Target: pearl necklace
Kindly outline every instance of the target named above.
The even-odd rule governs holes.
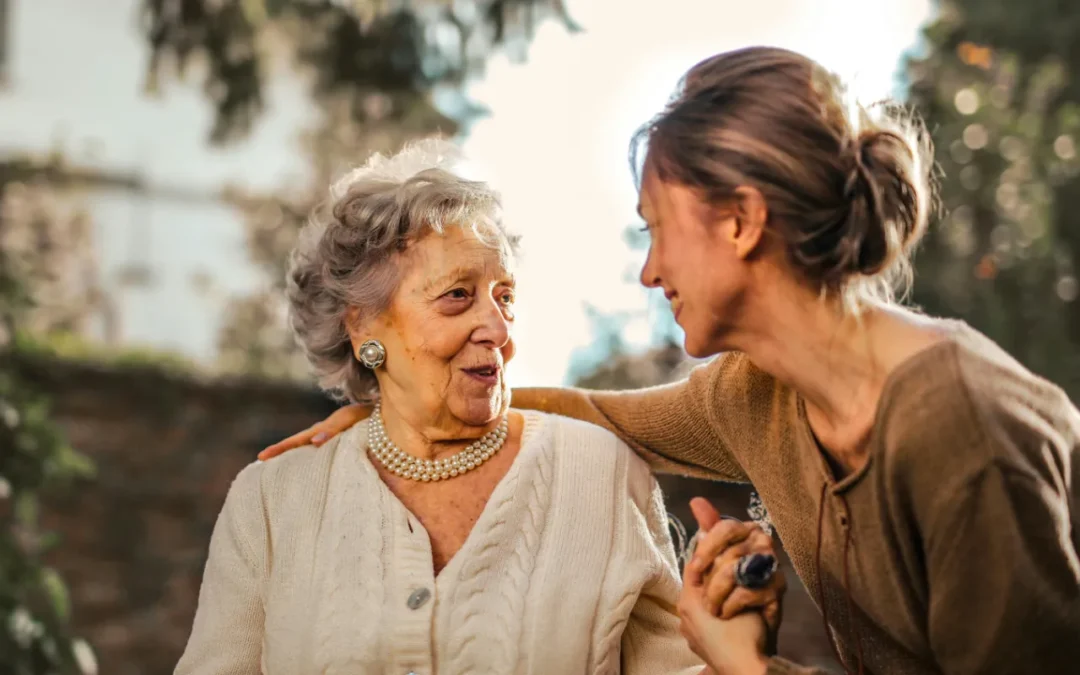
[[[390,472],[407,479],[426,482],[444,480],[461,475],[480,466],[494,455],[504,445],[508,429],[508,419],[505,415],[497,427],[458,453],[450,457],[434,460],[416,458],[404,452],[387,437],[381,414],[381,408],[377,403],[370,418],[368,438],[369,450]]]

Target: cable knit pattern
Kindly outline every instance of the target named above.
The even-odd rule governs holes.
[[[632,675],[699,672],[701,666],[678,634],[674,608],[679,584],[669,535],[652,512],[663,512],[662,498],[645,464],[609,432],[573,420],[527,412],[522,448],[459,551],[435,579],[428,534],[379,478],[366,453],[366,424],[362,423],[318,449],[306,448],[246,469],[233,486],[215,531],[192,636],[176,671],[179,675],[291,675],[347,673],[415,675],[625,673]]]
[[[318,633],[316,661],[320,674],[355,673],[357,669],[379,663],[379,654],[372,649],[377,643],[378,620],[371,614],[367,614],[367,621],[358,622],[353,619],[359,607],[366,612],[377,612],[382,603],[381,587],[368,581],[383,578],[384,542],[379,491],[370,489],[372,475],[379,478],[371,468],[357,461],[358,453],[344,453],[336,461],[341,465],[332,474],[323,525],[328,536],[320,538],[320,559],[326,561],[325,575],[316,582],[324,592],[315,629]],[[350,429],[340,441],[346,447],[366,447],[367,430],[365,424]]]
[[[513,465],[504,480],[506,484],[497,502],[489,505],[477,523],[475,533],[485,544],[461,567],[451,622],[453,659],[455,663],[468,664],[470,673],[508,673],[516,670],[524,604],[549,505],[554,445],[550,441],[525,445],[530,454]],[[526,438],[534,436],[539,416],[531,416],[527,418]],[[498,591],[498,602],[491,602],[491,593]],[[515,505],[524,496],[525,509]]]
[[[632,498],[626,505],[629,509],[628,518],[635,524],[640,535],[626,538],[625,545],[636,550],[629,556],[643,582],[642,589],[636,584],[627,587],[614,608],[600,623],[597,664],[593,672],[597,675],[619,672],[620,657],[624,656],[624,642],[633,642],[637,636],[626,630],[628,624],[632,622],[634,613],[648,614],[647,605],[657,598],[670,597],[678,593],[678,568],[668,526],[667,514],[659,488],[655,480],[637,467],[631,466],[627,480]],[[638,672],[649,673],[655,668],[655,664],[641,663],[632,654],[630,659]],[[643,461],[632,457],[630,464]]]
[[[593,672],[597,675],[617,673],[618,669],[621,646],[621,637],[638,597],[636,593],[626,593],[606,618],[604,627],[600,630],[601,638],[597,646],[598,661]]]

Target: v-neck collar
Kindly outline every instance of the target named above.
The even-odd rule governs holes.
[[[378,488],[393,508],[408,518],[410,524],[424,536],[433,576],[437,585],[441,579],[456,572],[463,559],[467,559],[471,548],[475,547],[477,539],[492,527],[493,505],[499,503],[504,497],[504,493],[517,483],[517,477],[534,459],[538,447],[542,444],[540,430],[544,423],[543,416],[533,411],[518,411],[525,417],[519,451],[506,473],[497,483],[480,514],[461,546],[442,569],[436,574],[430,540],[430,535],[417,516],[411,512],[382,479],[370,458],[365,421],[362,437],[357,439],[355,457],[365,472],[369,472],[378,484]]]
[[[805,399],[801,394],[795,393],[799,433],[805,445],[813,451],[820,471],[831,492],[837,494],[847,491],[857,485],[870,470],[874,462],[881,439],[882,428],[897,389],[907,378],[910,372],[915,370],[925,361],[932,358],[944,349],[955,349],[957,334],[963,326],[950,323],[945,325],[949,335],[941,340],[918,351],[896,366],[888,375],[883,385],[874,416],[872,429],[868,441],[868,452],[867,461],[858,469],[837,480],[825,454],[826,450],[818,441],[811,427],[807,413]]]

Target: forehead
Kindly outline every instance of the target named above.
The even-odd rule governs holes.
[[[651,165],[647,163],[640,183],[637,211],[644,219],[649,220],[656,218],[659,210],[663,208],[667,200],[665,186]]]
[[[708,219],[711,207],[694,188],[674,182],[661,180],[655,172],[646,172],[642,180],[639,192],[638,212],[645,220],[652,221],[659,220],[680,222],[703,222]]]
[[[447,227],[442,233],[432,232],[411,245],[406,256],[410,263],[407,277],[423,283],[436,283],[448,276],[511,276],[514,265],[514,257],[504,237],[496,231],[482,229],[479,235],[472,226]]]

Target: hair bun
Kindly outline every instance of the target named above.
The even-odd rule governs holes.
[[[896,260],[906,255],[922,235],[926,222],[926,205],[921,202],[924,191],[919,185],[925,184],[924,168],[919,166],[920,154],[905,135],[889,129],[875,128],[862,131],[852,142],[852,167],[846,182],[843,196],[848,205],[838,260],[839,272],[873,276],[891,267]]]
[[[638,130],[631,145],[631,161],[639,184],[647,166],[660,181],[693,187],[710,206],[729,203],[742,185],[759,189],[768,206],[769,223],[797,277],[816,290],[835,294],[853,307],[869,300],[888,300],[910,287],[910,262],[908,254],[924,231],[933,193],[931,142],[916,114],[902,106],[887,102],[868,108],[851,105],[840,78],[804,55],[773,47],[749,47],[715,55],[694,66],[683,79],[683,87],[662,113]]]

